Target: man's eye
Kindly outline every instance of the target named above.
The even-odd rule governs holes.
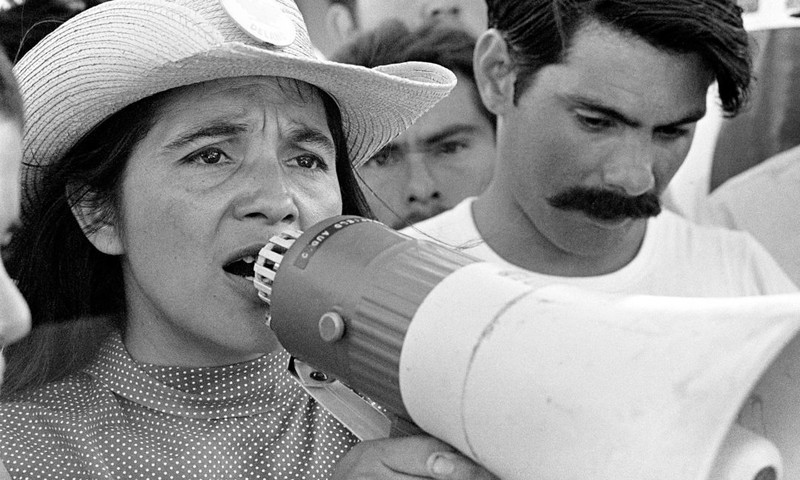
[[[397,160],[398,155],[394,152],[389,150],[382,150],[375,154],[370,159],[365,162],[364,166],[381,167],[389,165],[393,163]]]
[[[464,142],[460,141],[449,141],[438,145],[436,149],[436,153],[450,155],[458,153],[467,148],[468,145]]]
[[[575,114],[580,124],[586,128],[593,131],[597,131],[609,128],[613,125],[612,121],[604,117],[590,116],[579,114]]]
[[[191,163],[198,163],[210,165],[217,164],[221,162],[224,159],[225,155],[221,150],[214,148],[209,148],[193,154],[187,157],[187,161]]]
[[[328,170],[328,164],[321,158],[315,155],[308,154],[302,155],[295,158],[295,162],[299,167],[307,169],[316,169],[326,171]]]
[[[671,139],[679,139],[689,134],[690,129],[686,128],[674,127],[666,127],[656,131],[656,133],[659,137],[670,140]]]

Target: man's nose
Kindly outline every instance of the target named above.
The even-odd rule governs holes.
[[[653,190],[655,186],[655,179],[654,170],[657,154],[657,147],[652,142],[645,139],[636,138],[625,141],[622,146],[613,153],[614,158],[603,166],[603,181],[605,187],[632,196],[637,196]]]
[[[421,154],[410,154],[409,157],[418,157],[416,158],[409,158],[408,163],[407,194],[406,200],[409,205],[424,205],[441,201],[442,194],[428,167]]]
[[[423,14],[424,20],[433,20],[449,22],[456,22],[461,19],[462,9],[458,2],[450,1],[431,1],[426,4],[423,9]]]

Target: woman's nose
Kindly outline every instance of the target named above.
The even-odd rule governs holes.
[[[284,174],[280,168],[270,168],[268,172],[252,172],[243,184],[236,198],[234,208],[234,214],[239,220],[250,219],[259,219],[264,220],[269,224],[286,223],[290,224],[298,219],[299,212],[293,196]]]

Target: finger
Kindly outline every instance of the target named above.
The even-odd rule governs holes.
[[[495,480],[498,478],[487,470],[468,458],[457,453],[444,451],[446,452],[436,452],[430,455],[427,461],[428,474],[433,478],[444,480]]]
[[[380,443],[381,456],[383,464],[392,471],[409,475],[426,477],[430,475],[428,464],[429,458],[438,453],[445,453],[454,452],[453,448],[437,439],[425,435],[393,438]]]

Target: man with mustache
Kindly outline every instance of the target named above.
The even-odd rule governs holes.
[[[745,103],[751,79],[749,48],[739,9],[734,0],[677,0],[669,2],[650,0],[487,0],[490,29],[478,39],[474,59],[476,82],[486,108],[497,116],[497,160],[493,180],[483,194],[465,201],[449,211],[403,230],[411,235],[440,241],[485,260],[513,265],[534,272],[532,283],[568,283],[610,292],[687,296],[733,296],[791,292],[797,289],[769,255],[750,235],[698,226],[660,207],[659,197],[687,156],[698,120],[705,114],[707,89],[716,81],[723,111],[734,116]]]

